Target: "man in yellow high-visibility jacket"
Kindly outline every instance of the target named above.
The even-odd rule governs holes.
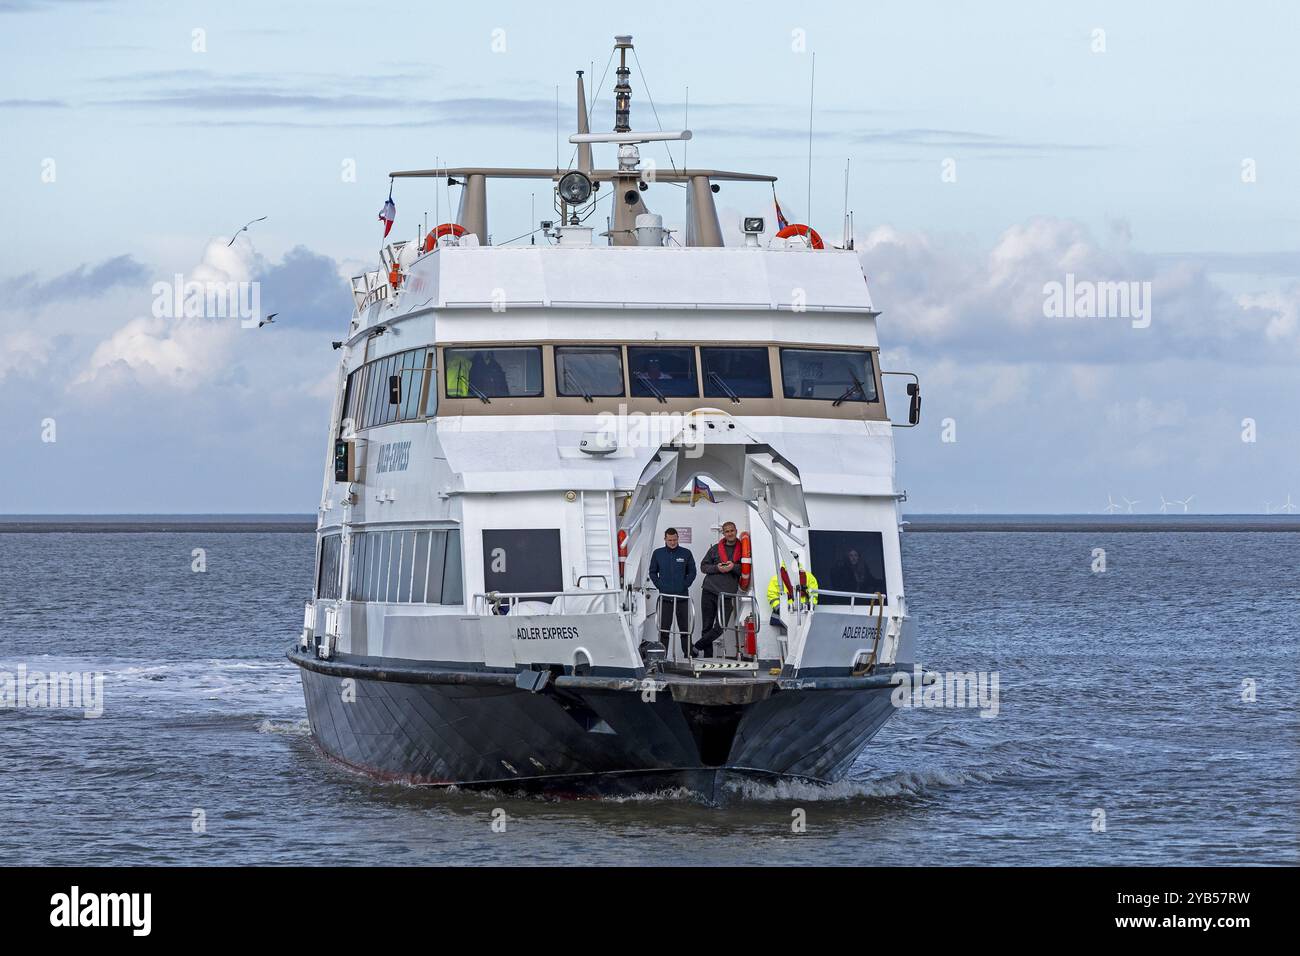
[[[468,397],[470,393],[470,375],[471,361],[464,353],[456,353],[446,362],[446,393],[448,397]]]
[[[804,572],[806,579],[806,591],[799,586],[797,572],[789,577],[795,590],[795,599],[799,600],[802,607],[807,608],[815,607],[818,603],[819,589],[817,579],[809,569]],[[771,624],[780,627],[785,627],[779,616],[783,586],[780,571],[771,577],[768,587],[767,596],[771,611]]]

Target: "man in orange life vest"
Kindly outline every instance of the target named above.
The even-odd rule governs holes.
[[[700,566],[705,576],[702,587],[702,638],[693,646],[698,653],[711,654],[713,643],[722,633],[725,623],[735,612],[735,601],[725,599],[719,596],[738,594],[741,574],[740,557],[740,545],[735,524],[729,521],[722,525],[723,539],[709,549]]]

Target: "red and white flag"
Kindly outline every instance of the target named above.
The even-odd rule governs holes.
[[[378,216],[379,220],[385,222],[384,235],[385,239],[389,234],[395,220],[396,212],[395,205],[390,195],[384,204]]]

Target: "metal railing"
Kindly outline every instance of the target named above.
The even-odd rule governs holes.
[[[680,645],[682,641],[671,639],[683,632],[676,629],[677,621],[676,610],[678,602],[685,601],[687,608],[687,624],[685,632],[687,658],[693,657],[693,638],[696,620],[695,605],[689,595],[673,595],[655,591],[654,620],[659,639],[667,651],[668,659],[675,661],[681,659]],[[674,603],[668,629],[663,628],[663,602],[666,597]]]
[[[551,604],[554,609],[555,601],[559,603],[558,613],[592,614],[602,613],[617,613],[622,609],[620,599],[623,592],[619,589],[581,589],[547,592],[492,592],[476,593],[473,597],[473,609],[475,614],[486,615],[498,615],[514,613],[520,601],[543,601]],[[589,607],[571,612],[566,603],[572,599],[582,599],[588,602]],[[599,602],[592,602],[592,598],[601,598]],[[553,610],[547,613],[557,613]]]
[[[656,632],[660,641],[666,647],[668,659],[675,662],[691,661],[704,656],[695,651],[693,638],[697,619],[695,603],[690,596],[665,594],[652,588],[646,588],[647,595],[653,593],[654,599],[652,605]],[[733,659],[739,660],[751,657],[745,651],[745,625],[747,619],[740,608],[744,604],[749,604],[749,616],[753,620],[756,638],[762,626],[755,595],[748,593],[733,594],[719,593],[719,612],[723,620],[723,635],[729,632],[734,636],[736,649]],[[677,627],[675,606],[667,629],[662,627],[662,606],[665,598],[675,602],[686,601],[688,609],[687,638],[687,650],[684,656],[680,648],[680,640],[671,639],[681,634]]]
[[[861,601],[864,606],[874,609],[877,604],[884,606],[886,595],[882,592],[867,593],[861,592],[851,592],[832,590],[822,588],[817,591],[819,599],[824,596],[843,598],[849,598],[849,607],[857,606],[857,602]]]
[[[716,640],[723,640],[723,635],[730,631],[735,641],[735,660],[757,659],[757,652],[752,657],[747,653],[745,647],[746,623],[752,619],[756,641],[762,627],[761,614],[756,595],[752,593],[719,593],[718,611],[722,622],[722,632]],[[749,609],[748,617],[742,615],[742,605],[748,605]]]

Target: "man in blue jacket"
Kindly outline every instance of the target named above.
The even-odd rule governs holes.
[[[659,621],[658,625],[660,634],[667,647],[670,640],[674,615],[680,636],[683,656],[689,654],[689,588],[697,574],[695,560],[690,550],[679,546],[679,537],[676,528],[668,528],[665,533],[665,546],[654,551],[649,566],[649,575],[652,582],[661,595]]]

